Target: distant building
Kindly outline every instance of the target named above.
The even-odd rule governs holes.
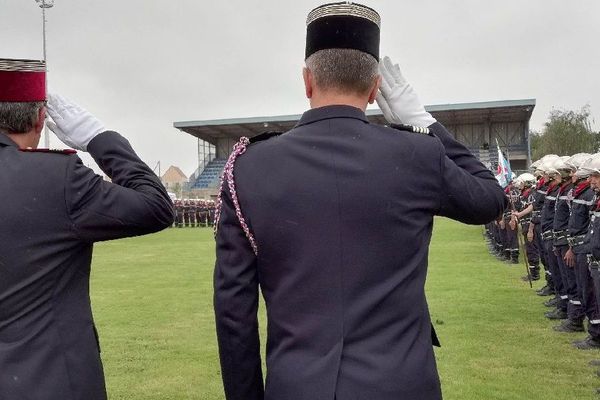
[[[161,181],[165,187],[168,191],[179,192],[187,187],[189,181],[187,177],[179,167],[174,166],[170,166],[167,170],[161,177]]]
[[[494,169],[497,163],[497,152],[496,141],[511,163],[513,171],[525,170],[531,162],[529,122],[536,103],[535,99],[526,99],[426,106],[427,110],[453,133],[456,139],[462,143],[489,168]],[[198,168],[190,178],[190,189],[216,192],[224,165],[234,145],[242,136],[251,137],[267,131],[286,131],[294,127],[301,115],[230,119],[222,120],[174,122],[174,127],[193,136],[198,138]],[[380,110],[367,110],[366,115],[372,123],[386,125],[387,123]]]

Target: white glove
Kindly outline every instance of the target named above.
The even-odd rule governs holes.
[[[382,82],[376,100],[385,117],[388,122],[398,124],[406,124],[421,127],[428,127],[437,121],[425,109],[418,96],[412,87],[403,76],[398,65],[394,65],[389,57],[385,56],[379,65],[379,70],[382,77]]]
[[[48,126],[65,145],[77,150],[86,151],[88,143],[95,137],[106,130],[102,123],[87,111],[69,100],[59,95],[49,93],[47,108],[49,114],[54,122],[47,121]]]

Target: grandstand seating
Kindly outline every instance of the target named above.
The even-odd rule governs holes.
[[[208,163],[202,172],[194,182],[192,182],[191,189],[198,189],[213,188],[218,187],[221,174],[222,174],[226,161],[225,159],[215,159]]]

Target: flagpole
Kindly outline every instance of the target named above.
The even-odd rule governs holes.
[[[47,94],[48,80],[48,71],[46,45],[46,9],[52,8],[54,4],[54,0],[36,0],[36,2],[42,10],[43,40],[43,57],[45,65],[46,72],[45,85],[46,94]],[[50,134],[46,123],[44,131],[44,144],[45,148],[50,148]]]

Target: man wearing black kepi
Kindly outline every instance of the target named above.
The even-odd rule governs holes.
[[[438,400],[442,395],[432,346],[435,342],[424,291],[428,250],[435,215],[443,215],[471,224],[484,224],[501,215],[508,202],[493,175],[424,110],[414,92],[387,58],[381,67],[385,75],[380,104],[394,122],[419,123],[420,127],[401,126],[397,129],[370,124],[365,115],[366,106],[375,100],[382,77],[378,73],[380,17],[372,8],[345,2],[324,5],[309,12],[307,23],[306,64],[303,74],[311,109],[304,113],[296,127],[284,134],[267,134],[251,141],[242,137],[226,164],[216,219],[217,258],[214,277],[216,322],[224,388],[227,400]],[[267,377],[263,387],[257,316],[259,285],[267,308]]]
[[[46,109],[45,68],[43,61],[0,59],[0,196],[0,357],[0,399],[5,400],[105,400],[106,394],[98,340],[92,317],[89,294],[89,275],[94,242],[150,233],[170,226],[173,221],[173,211],[170,199],[160,181],[137,156],[125,138],[108,130],[88,112],[59,96],[51,96]],[[47,110],[54,121],[51,127],[58,137],[69,146],[90,153],[113,182],[109,183],[84,166],[74,150],[56,151],[37,149]]]

